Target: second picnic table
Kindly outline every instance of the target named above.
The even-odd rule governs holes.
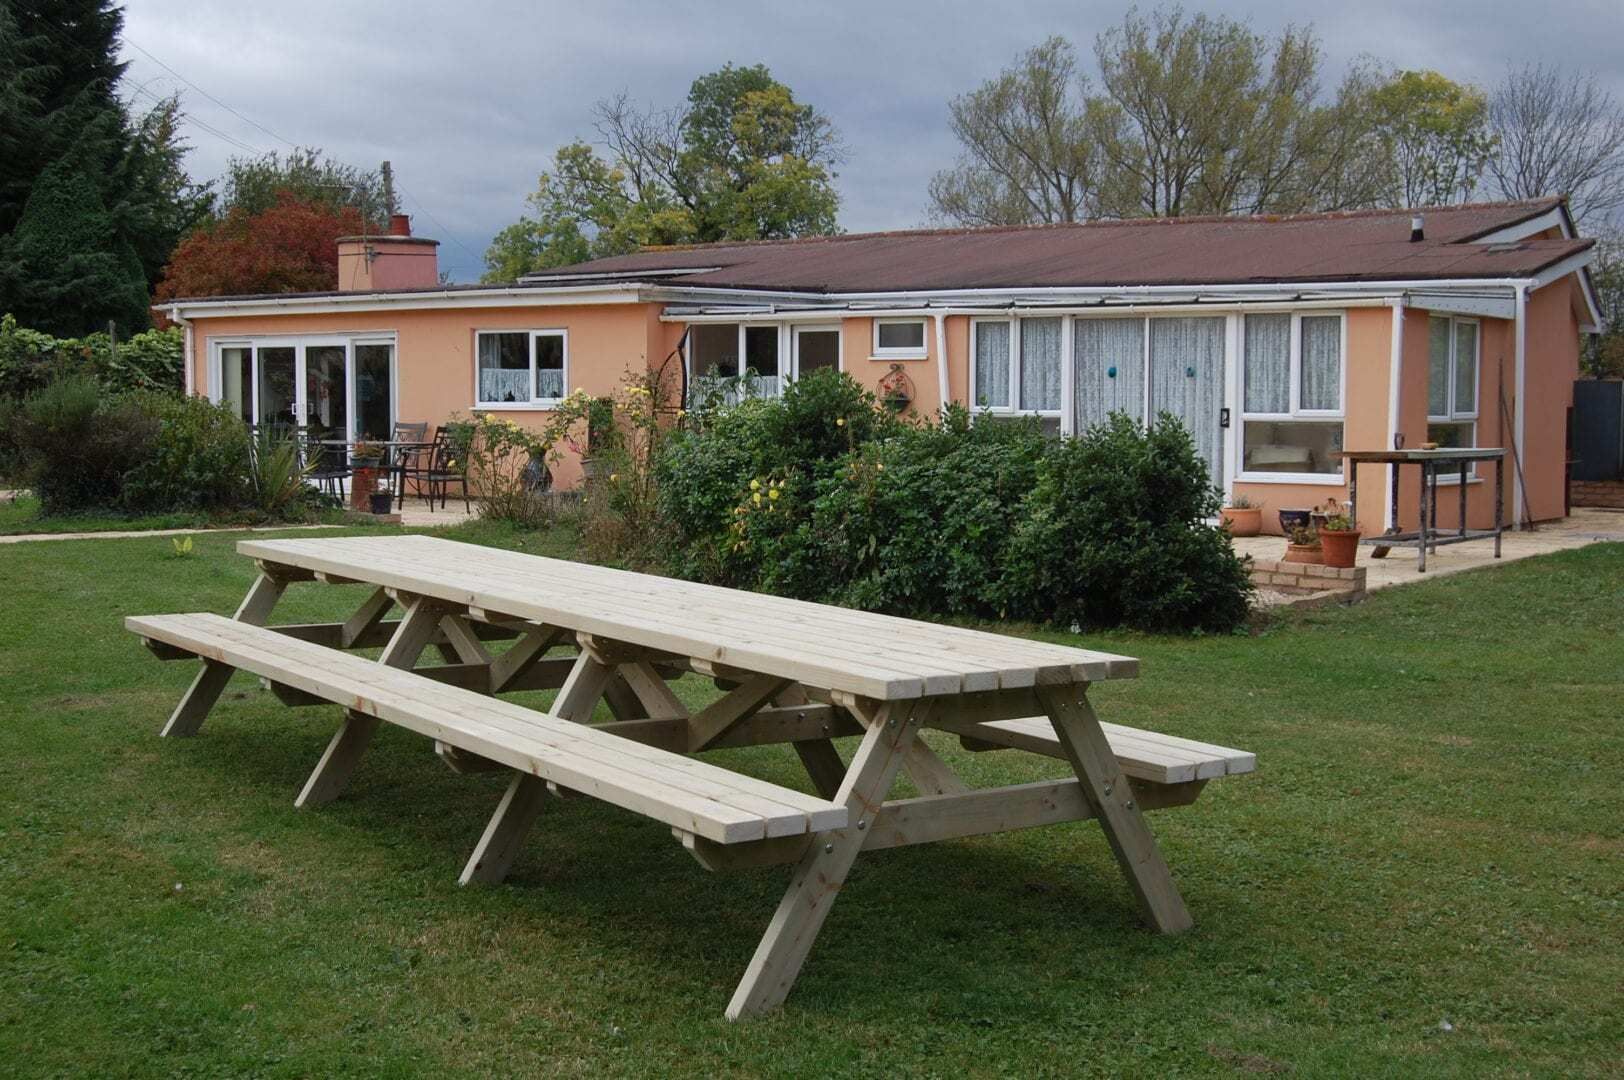
[[[1101,827],[1148,923],[1174,933],[1192,922],[1141,811],[1191,803],[1211,778],[1252,771],[1256,759],[1243,751],[1100,722],[1086,696],[1091,682],[1136,676],[1139,664],[1128,657],[418,536],[243,541],[237,549],[258,564],[259,576],[233,617],[193,614],[130,617],[125,624],[163,659],[201,658],[205,664],[162,732],[170,736],[195,735],[235,669],[257,674],[288,705],[340,704],[345,717],[295,803],[311,807],[339,796],[381,721],[433,737],[440,757],[456,771],[507,770],[513,778],[463,870],[462,882],[502,880],[550,791],[584,793],[663,822],[706,869],[793,864],[789,886],[726,1011],[734,1019],[773,1008],[786,997],[854,861],[860,852],[1093,818]],[[973,790],[918,735],[925,727],[953,733],[972,750],[1021,749],[1067,761],[1069,778]],[[366,601],[342,623],[264,625],[287,586],[300,581],[374,586]],[[688,755],[717,747],[792,744],[817,795],[761,781]],[[698,712],[684,707],[667,682],[691,671],[712,677],[725,693]],[[557,688],[546,713],[501,699],[499,693]],[[921,794],[889,798],[898,771],[908,772]],[[832,740],[861,736],[848,763]],[[382,645],[377,661],[345,651]],[[600,699],[615,719],[591,724]],[[444,663],[417,666],[432,645]]]

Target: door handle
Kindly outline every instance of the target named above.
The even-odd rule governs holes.
[[[1231,410],[1226,407],[1220,409],[1220,413],[1219,424],[1220,428],[1226,429],[1231,426]]]

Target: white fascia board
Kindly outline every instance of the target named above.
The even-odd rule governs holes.
[[[570,273],[562,271],[554,273],[536,273],[523,275],[517,280],[520,285],[543,284],[554,281],[611,280],[625,282],[638,280],[643,278],[685,276],[720,271],[722,267],[697,267],[636,271]]]
[[[1415,291],[1407,294],[1407,302],[1410,306],[1450,314],[1503,319],[1512,319],[1515,315],[1515,296],[1509,293],[1505,296],[1464,293],[1446,293]]]
[[[668,308],[660,315],[661,321],[686,324],[731,323],[827,322],[832,318],[918,318],[944,316],[1006,317],[1123,316],[1142,314],[1210,314],[1261,309],[1305,310],[1387,306],[1398,293],[1334,298],[1302,299],[1269,295],[1239,299],[1233,298],[1203,302],[1178,301],[1111,304],[1092,303],[1083,305],[1052,302],[1032,305],[1009,303],[994,305],[951,304],[855,308],[842,306],[814,309],[687,310]]]
[[[1559,229],[1563,238],[1572,239],[1574,234],[1562,207],[1558,205],[1539,215],[1522,222],[1499,229],[1471,240],[1470,244],[1483,244],[1512,242],[1535,236],[1553,227]]]
[[[1588,267],[1594,262],[1596,254],[1595,249],[1591,248],[1559,262],[1536,275],[1529,283],[1532,290],[1541,289],[1570,274],[1575,274],[1589,315],[1589,323],[1581,325],[1581,332],[1597,334],[1605,330],[1605,320],[1601,314]]]
[[[340,312],[545,306],[643,303],[640,291],[619,286],[591,286],[547,290],[507,288],[436,292],[338,294],[318,297],[259,297],[243,299],[177,301],[161,306],[189,318],[211,318],[273,314],[318,314]]]

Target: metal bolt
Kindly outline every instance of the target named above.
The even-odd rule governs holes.
[[[1109,797],[1113,791],[1113,786],[1108,783],[1104,787],[1104,794]]]
[[[797,713],[797,720],[803,720],[807,717],[804,711]]]
[[[1134,804],[1131,799],[1126,801],[1124,805],[1126,809],[1130,810],[1134,808]]]
[[[887,726],[893,729],[896,725],[896,721],[894,717],[890,719],[889,718]]]
[[[856,826],[859,831],[866,829],[866,820],[860,818]]]
[[[834,846],[832,843],[826,843],[824,850],[827,853],[833,854]]]
[[[822,725],[822,731],[826,734],[830,733],[831,729],[830,725],[827,722]]]

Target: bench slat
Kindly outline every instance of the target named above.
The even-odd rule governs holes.
[[[1125,775],[1159,784],[1174,784],[1253,772],[1257,766],[1254,753],[1101,721],[1101,728]],[[1050,721],[1043,716],[967,724],[937,723],[963,736],[1057,758],[1065,757]]]
[[[698,761],[351,655],[211,614],[132,616],[125,621],[129,631],[285,684],[659,820],[725,844],[845,827],[847,808]]]

